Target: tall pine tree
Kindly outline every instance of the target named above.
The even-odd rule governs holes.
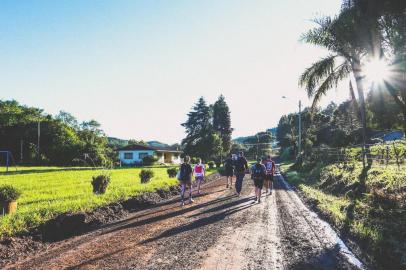
[[[222,146],[223,154],[227,154],[230,152],[232,143],[231,142],[232,133],[233,129],[231,127],[231,120],[230,111],[228,106],[223,95],[220,96],[217,101],[213,104],[212,108],[213,120],[213,129],[219,134],[222,141]]]
[[[211,112],[210,108],[207,104],[203,97],[201,97],[188,114],[188,120],[181,125],[186,129],[187,137],[181,141],[184,148],[184,152],[189,155],[196,157],[200,157],[206,161],[214,156],[219,151],[221,151],[221,139],[214,131],[211,122]]]

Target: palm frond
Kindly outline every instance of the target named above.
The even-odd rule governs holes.
[[[338,82],[342,80],[348,76],[351,72],[351,68],[348,62],[346,61],[334,69],[326,76],[325,76],[323,81],[317,89],[314,94],[313,101],[311,109],[314,111],[322,97],[323,96],[332,88],[337,86]]]
[[[303,72],[299,79],[299,85],[303,87],[304,86],[306,90],[309,97],[312,97],[316,88],[320,81],[331,73],[334,69],[337,55],[329,55],[326,57],[321,59],[313,64]]]

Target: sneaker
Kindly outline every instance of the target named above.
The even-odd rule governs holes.
[[[261,199],[259,199],[258,198],[257,203],[260,203],[261,201]]]
[[[184,201],[182,201],[180,207],[181,205],[181,207],[185,205]]]
[[[193,203],[194,201],[191,197],[189,200],[189,203]]]
[[[229,188],[229,185],[227,183],[226,188]]]
[[[269,193],[269,195],[272,195],[272,190],[270,190]]]

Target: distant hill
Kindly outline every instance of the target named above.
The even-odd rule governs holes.
[[[243,143],[247,140],[252,139],[256,136],[254,135],[250,136],[244,136],[238,137],[232,140],[234,142],[242,144]],[[276,138],[277,127],[273,127],[275,128],[270,128],[265,131],[271,133],[274,138]]]
[[[122,139],[113,137],[108,137],[108,143],[114,148],[120,148],[128,145],[129,140]],[[170,148],[171,146],[167,144],[157,141],[148,141],[147,144],[153,147],[160,148]]]
[[[147,142],[150,146],[154,147],[159,148],[169,148],[170,146],[170,145],[157,141],[149,141]]]

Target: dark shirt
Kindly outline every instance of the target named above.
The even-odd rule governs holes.
[[[249,169],[248,167],[248,163],[245,157],[238,157],[238,158],[235,163],[235,172],[238,173],[244,173]]]
[[[181,167],[180,170],[182,175],[182,179],[183,181],[187,181],[191,180],[192,176],[193,169],[192,168],[190,164],[184,163],[180,165],[182,166]]]

